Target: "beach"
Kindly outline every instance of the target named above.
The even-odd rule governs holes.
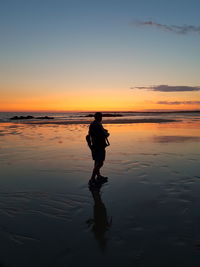
[[[134,0],[116,1],[79,1],[59,0],[40,1],[34,0],[21,0],[1,1],[0,10],[0,47],[0,243],[0,267],[200,267],[200,82],[199,78],[200,62],[200,24],[199,19],[200,1],[138,1]]]
[[[162,124],[160,120],[154,121],[136,121],[132,118],[123,122],[117,117],[114,122],[109,120],[104,124],[110,135],[109,140],[111,145],[107,149],[106,160],[101,173],[108,177],[108,182],[103,185],[99,191],[91,192],[88,187],[88,181],[91,175],[93,164],[90,151],[85,140],[88,130],[89,121],[76,123],[44,122],[39,123],[27,122],[0,122],[0,162],[1,168],[0,191],[0,212],[1,216],[0,231],[0,247],[1,251],[0,266],[18,266],[22,267],[59,266],[79,267],[84,265],[89,267],[134,266],[156,267],[161,266],[191,266],[196,267],[200,265],[200,218],[199,214],[200,196],[200,124],[198,119],[174,120],[171,116]],[[158,118],[163,119],[163,115]]]

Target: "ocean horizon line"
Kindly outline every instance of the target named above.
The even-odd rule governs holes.
[[[195,112],[200,112],[200,109],[188,110],[187,108],[186,110],[182,109],[181,110],[177,109],[178,110],[170,109],[157,110],[153,109],[155,110],[142,110],[138,111],[132,110],[127,111],[119,110],[110,111],[106,110],[102,110],[84,111],[78,111],[74,110],[70,111],[57,111],[49,110],[41,111],[43,110],[33,111],[1,111],[0,109],[0,113],[93,113],[97,112],[108,113],[178,113]]]

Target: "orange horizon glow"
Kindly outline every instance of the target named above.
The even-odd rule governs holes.
[[[132,111],[162,111],[196,110],[200,110],[200,105],[196,104],[195,105],[183,104],[178,105],[160,104],[155,103],[162,100],[175,101],[177,99],[184,101],[188,99],[193,100],[197,99],[199,93],[194,93],[194,99],[190,93],[185,93],[180,96],[177,92],[170,96],[161,93],[149,92],[138,92],[134,93],[129,90],[117,90],[114,92],[111,90],[99,90],[94,92],[90,90],[86,90],[57,93],[53,93],[45,95],[45,93],[40,93],[40,95],[33,95],[35,91],[33,89],[32,93],[25,94],[21,93],[10,95],[4,92],[0,100],[0,112],[83,112],[106,111],[110,112],[119,111],[123,112]],[[31,94],[33,96],[27,96]]]
[[[35,113],[39,112],[54,113],[64,113],[83,112],[98,112],[96,111],[105,112],[103,113],[108,112],[158,112],[183,111],[200,111],[200,108],[196,108],[192,107],[194,108],[162,108],[140,109],[117,109],[90,109],[64,110],[58,110],[54,109],[48,110],[44,109],[1,109],[0,112],[17,112],[15,113],[24,112],[28,112]]]

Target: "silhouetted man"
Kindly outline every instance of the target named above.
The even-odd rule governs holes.
[[[96,112],[94,116],[95,120],[90,124],[89,129],[89,133],[86,138],[92,153],[92,157],[94,161],[94,167],[91,178],[89,181],[89,185],[94,186],[98,183],[101,182],[105,182],[107,181],[107,177],[102,176],[100,173],[100,169],[103,165],[105,159],[105,155],[106,153],[105,149],[109,144],[107,138],[109,135],[108,130],[104,129],[101,123],[102,119],[102,113],[100,112]]]

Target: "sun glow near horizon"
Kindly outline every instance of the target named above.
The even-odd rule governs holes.
[[[173,105],[169,105],[157,104],[153,102],[145,101],[139,101],[134,104],[128,99],[123,99],[117,98],[112,103],[109,99],[105,100],[102,96],[97,99],[88,99],[84,101],[84,96],[81,96],[79,101],[74,100],[74,101],[67,99],[68,100],[63,99],[59,99],[55,100],[54,98],[44,99],[22,99],[13,104],[9,99],[9,103],[6,101],[1,105],[0,112],[45,112],[79,112],[102,111],[107,111],[111,112],[118,111],[149,111],[156,110],[154,111],[167,110],[200,110],[200,105],[191,105],[185,104]]]
[[[166,93],[161,92],[137,91],[122,88],[115,91],[112,89],[108,90],[93,90],[85,89],[73,90],[64,92],[64,89],[53,92],[53,88],[49,92],[45,91],[37,93],[40,95],[35,94],[32,88],[33,93],[23,91],[22,93],[16,90],[13,96],[5,91],[3,96],[0,100],[0,111],[20,111],[31,111],[35,112],[40,111],[42,112],[49,111],[57,112],[64,111],[68,112],[73,111],[135,111],[156,110],[193,110],[200,109],[200,104],[194,99],[200,99],[200,92],[185,92],[181,95],[179,92],[175,92],[166,97]],[[183,101],[177,104],[176,98]],[[189,98],[192,101],[188,101]]]

